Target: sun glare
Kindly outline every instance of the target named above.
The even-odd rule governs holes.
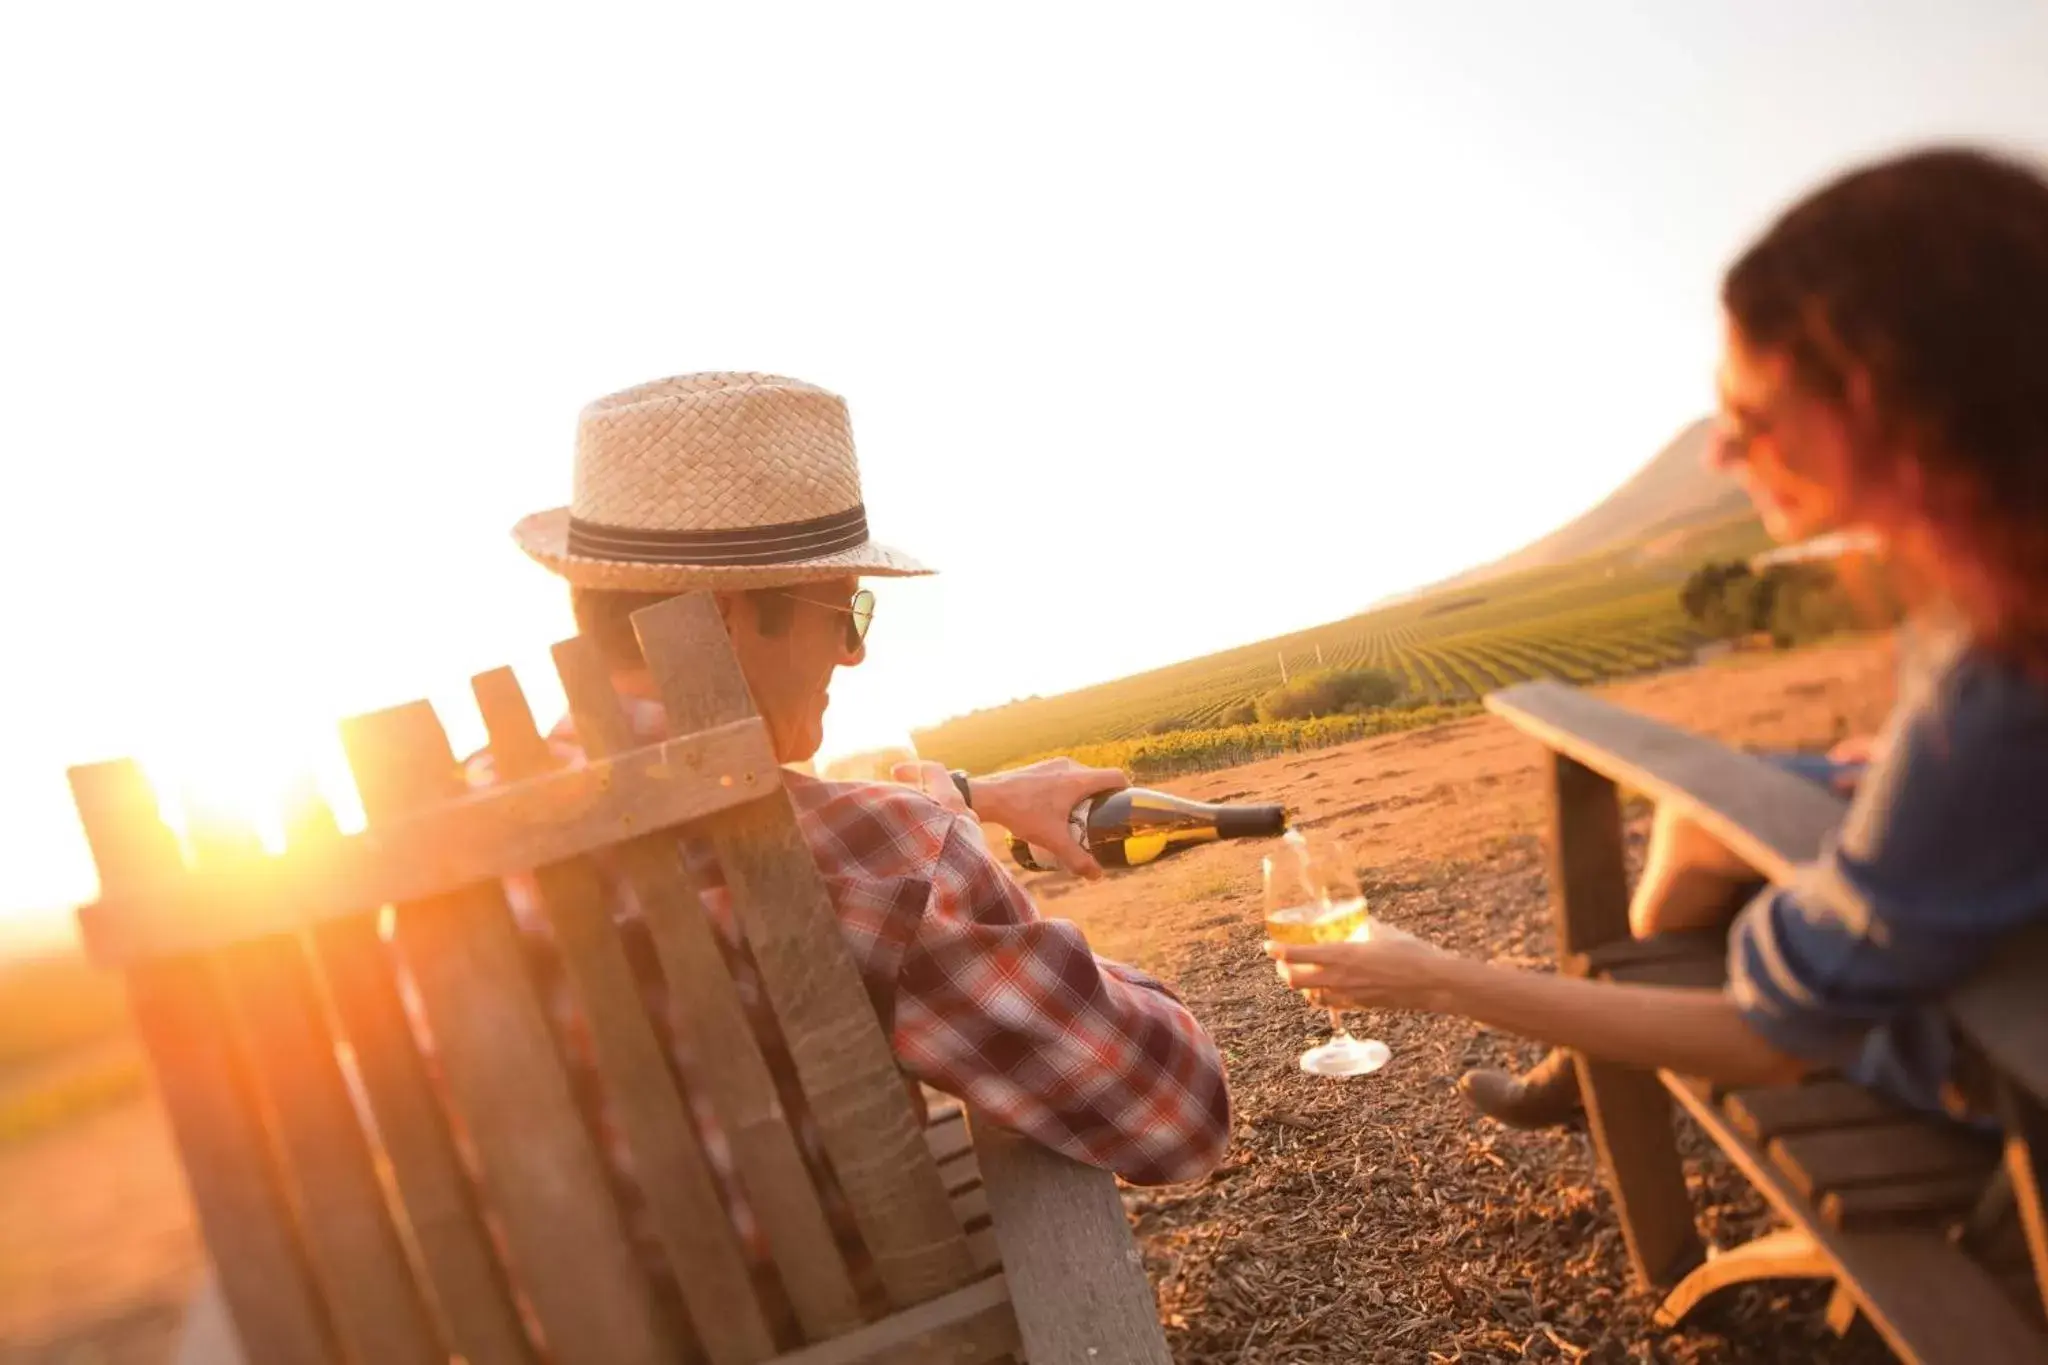
[[[317,734],[277,738],[277,742],[210,746],[200,750],[170,746],[145,753],[139,760],[156,793],[162,817],[179,838],[189,860],[193,855],[196,835],[209,830],[232,841],[251,833],[267,852],[275,854],[285,850],[288,813],[315,799],[325,806],[344,833],[362,829],[364,815],[336,737]]]

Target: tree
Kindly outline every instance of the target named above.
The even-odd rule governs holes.
[[[1402,694],[1402,682],[1388,674],[1374,669],[1328,669],[1298,677],[1290,682],[1261,694],[1255,702],[1257,718],[1267,721],[1290,720],[1340,714],[1356,714],[1392,703]]]

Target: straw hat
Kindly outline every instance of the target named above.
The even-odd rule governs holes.
[[[578,586],[636,591],[783,586],[845,575],[914,576],[933,572],[908,556],[870,540],[846,405],[837,395],[797,380],[756,373],[703,373],[656,380],[595,401],[580,413],[571,505],[527,516],[512,531],[516,542],[534,559]]]

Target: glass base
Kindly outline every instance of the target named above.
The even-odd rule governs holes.
[[[1377,1040],[1358,1040],[1346,1035],[1341,1035],[1304,1053],[1300,1059],[1300,1069],[1311,1074],[1337,1077],[1369,1074],[1382,1068],[1391,1059],[1391,1052],[1387,1045]]]

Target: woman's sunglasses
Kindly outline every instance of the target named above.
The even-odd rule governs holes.
[[[795,601],[846,615],[846,648],[849,653],[856,653],[862,648],[873,619],[876,602],[874,593],[866,589],[858,590],[852,597],[849,605],[844,606],[807,597],[788,590],[774,590],[780,595]]]

